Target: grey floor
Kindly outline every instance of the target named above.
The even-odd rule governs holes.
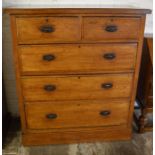
[[[21,136],[20,129],[16,129],[18,125],[15,124],[17,123],[12,123],[11,126],[12,129],[9,132],[6,142],[3,147],[3,155],[152,155],[153,145],[152,147],[153,141],[152,136],[152,132],[148,132],[143,134],[139,134],[134,131],[132,140],[128,141],[107,142],[85,143],[78,144],[62,145],[52,145],[36,147],[23,147],[21,144]]]

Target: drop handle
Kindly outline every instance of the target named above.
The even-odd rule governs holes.
[[[42,59],[45,61],[51,61],[55,60],[56,57],[54,55],[50,54],[45,54],[47,55],[43,55]]]
[[[44,33],[50,33],[55,31],[55,28],[53,26],[49,25],[44,25],[40,27],[40,31]]]
[[[113,87],[113,84],[111,83],[104,83],[100,86],[105,89],[109,89]]]
[[[116,58],[116,54],[114,53],[106,53],[103,55],[103,59],[104,58],[108,60],[112,60]]]
[[[108,110],[104,110],[106,111],[102,111],[101,110],[100,115],[105,116],[107,116],[111,114],[112,113]]]
[[[48,115],[47,113],[46,118],[51,119],[56,119],[57,118],[57,114],[51,113],[49,114]]]
[[[107,25],[105,28],[106,31],[109,32],[116,32],[118,29],[116,25]]]
[[[53,91],[57,88],[56,87],[55,85],[45,85],[44,88],[44,90],[49,91],[47,92]]]

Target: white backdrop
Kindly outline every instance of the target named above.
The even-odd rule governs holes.
[[[87,4],[98,5],[103,4],[107,4],[105,5],[112,4],[121,4],[121,5],[123,4],[134,5],[138,7],[152,8],[152,6],[153,0],[3,0],[3,7],[12,6],[16,6],[16,7],[21,5],[25,6],[28,5],[26,6],[39,5],[47,5],[45,4],[50,5],[48,4],[52,5],[73,4],[71,5],[77,4],[75,5],[79,4],[77,5],[84,4],[82,5]]]

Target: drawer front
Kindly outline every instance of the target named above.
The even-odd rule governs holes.
[[[81,127],[102,126],[119,125],[126,124],[127,122],[128,111],[129,107],[129,103],[127,100],[111,101],[94,101],[90,100],[92,101],[77,101],[55,102],[39,102],[27,103],[25,108],[27,121],[27,125],[29,129],[41,129],[60,128]]]
[[[129,70],[133,70],[135,66],[136,53],[137,49],[137,45],[135,44],[102,44],[104,45],[99,44],[95,45],[91,44],[85,45],[81,44],[83,45],[55,45],[33,46],[20,46],[19,49],[19,55],[21,67],[21,72],[24,74],[37,74],[46,73],[64,73],[85,72],[83,73],[89,72],[93,72],[114,71]]]
[[[31,18],[17,18],[16,20],[17,28],[18,42],[22,44],[41,43],[61,42],[62,41],[76,41],[80,39],[81,32],[80,27],[79,18],[77,17],[33,17]]]
[[[139,38],[140,28],[140,18],[135,18],[117,17],[93,17],[95,18],[89,17],[85,17],[84,20],[84,31],[83,36],[85,40],[107,40],[105,41],[111,40],[124,39],[122,40],[133,39],[137,39]]]
[[[50,76],[46,77],[26,77],[22,79],[23,92],[25,100],[28,101],[41,101],[64,100],[85,99],[100,99],[109,98],[126,97],[130,97],[130,94],[132,82],[132,74],[106,74],[108,75],[90,76],[81,76],[59,77],[54,77]]]

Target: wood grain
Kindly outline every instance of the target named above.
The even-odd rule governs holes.
[[[123,70],[133,71],[135,66],[136,54],[137,48],[137,44],[81,44],[74,45],[68,44],[67,45],[61,44],[57,45],[53,44],[55,45],[47,45],[39,46],[41,45],[35,46],[19,46],[18,51],[20,61],[20,65],[21,71],[23,75],[36,75],[41,74],[43,75],[48,73],[53,74],[57,74],[57,73],[61,74],[74,73],[89,73],[93,72],[102,73],[112,71],[125,71]],[[50,61],[47,61],[42,58],[47,55],[51,55],[55,57],[55,59]],[[108,59],[104,58],[105,53],[106,54],[110,54],[110,53],[114,54],[116,58],[112,59]]]
[[[72,143],[89,142],[106,141],[116,140],[114,141],[123,140],[130,140],[131,138],[131,129],[126,127],[122,128],[122,126],[120,129],[120,127],[116,129],[112,127],[110,128],[108,127],[106,128],[107,127],[100,129],[93,128],[89,128],[92,130],[83,129],[85,128],[80,128],[79,131],[61,131],[57,130],[56,132],[40,133],[31,133],[23,134],[22,137],[23,137],[22,142],[25,146],[39,145],[56,144],[63,144]]]
[[[119,100],[115,101],[111,100],[105,101],[100,100],[98,101],[73,101],[51,102],[30,102],[26,103],[26,107],[27,125],[28,129],[41,129],[62,128],[89,127],[96,126],[101,126],[120,125],[125,124],[127,123],[127,119],[129,107],[129,101],[127,100]],[[58,118],[52,119],[47,118],[48,114],[56,114]],[[108,115],[104,116],[99,113],[103,111],[108,111],[111,113]],[[76,119],[76,124],[75,122]]]
[[[81,39],[80,32],[81,34],[79,18],[77,17],[32,17],[30,18],[16,18],[17,30],[18,37],[18,41],[20,44],[37,43],[49,43],[59,41],[77,41]],[[40,29],[43,26],[49,26],[54,28],[54,31],[49,33],[42,32]]]
[[[110,40],[125,39],[129,40],[130,39],[138,39],[139,35],[140,19],[141,18],[136,18],[112,17],[93,17],[95,18],[89,17],[84,17],[83,20],[84,26],[83,30],[84,35],[83,33],[84,40],[106,40],[106,41]],[[109,32],[105,30],[107,26],[108,26],[111,25],[117,26],[117,31],[115,32]]]
[[[7,13],[14,15],[23,15],[46,14],[69,14],[67,13],[74,14],[106,14],[114,14],[112,15],[118,14],[116,15],[120,14],[124,15],[127,14],[131,16],[132,15],[134,16],[138,14],[139,15],[150,14],[151,12],[151,10],[149,9],[140,9],[134,8],[136,9],[122,8],[73,8],[75,9],[71,8],[40,8],[34,9],[36,8],[26,8],[28,9],[20,8],[6,8],[5,7],[4,12]]]
[[[153,64],[153,38],[147,38],[147,42],[149,50],[150,59],[152,64]]]
[[[62,143],[66,143],[107,140],[122,140],[131,138],[131,129],[137,83],[141,58],[141,54],[145,22],[145,14],[150,12],[150,10],[140,9],[9,9],[7,10],[12,16],[12,27],[14,43],[14,54],[17,78],[17,84],[20,102],[19,105],[21,114],[23,133],[23,145],[30,145],[53,144]],[[42,116],[47,112],[51,111],[59,113],[64,116],[60,120],[56,119],[53,126]],[[102,122],[96,113],[101,109],[99,108],[111,108],[113,118],[109,117]],[[103,60],[103,53],[108,52],[115,52],[116,57],[113,61],[107,61]],[[43,62],[43,54],[54,54],[55,58],[53,62]],[[48,25],[47,31],[53,31],[49,33],[41,32],[39,27]],[[113,25],[114,32],[105,31],[108,25]],[[89,118],[94,115],[97,122]],[[115,99],[120,101],[116,105]],[[111,102],[106,104],[107,100],[111,100]],[[82,117],[82,113],[88,117]],[[52,30],[48,28],[52,25]],[[121,103],[126,99],[128,101]]]
[[[135,66],[135,71],[133,76],[134,80],[133,79],[132,91],[133,89],[131,96],[131,101],[130,108],[129,117],[128,126],[132,127],[130,126],[132,126],[133,117],[134,107],[136,95],[138,81],[139,75],[140,66],[142,53],[143,40],[144,34],[145,22],[146,16],[144,15],[142,16],[141,17],[141,22],[139,30],[140,28],[140,34],[138,46],[137,53],[137,60]]]
[[[102,99],[109,98],[130,97],[131,91],[132,78],[132,74],[106,74],[108,75],[92,76],[73,76],[67,77],[69,76],[61,77],[54,77],[50,76],[46,77],[26,77],[22,79],[22,86],[24,95],[24,99],[27,101],[42,101],[67,100],[71,100]],[[47,91],[43,88],[47,85],[53,85],[57,88],[53,91]],[[106,84],[110,82],[113,86],[110,89],[102,88],[102,84]]]

